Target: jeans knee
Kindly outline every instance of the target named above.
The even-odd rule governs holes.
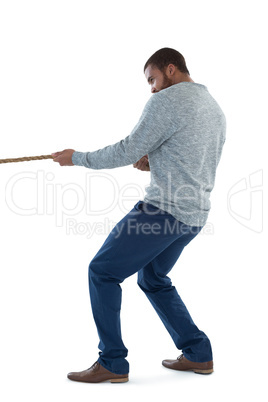
[[[107,261],[101,261],[95,260],[93,259],[90,263],[88,269],[88,276],[89,280],[94,280],[98,282],[105,282],[122,283],[124,279],[114,268],[113,264]]]
[[[166,276],[156,272],[152,269],[149,268],[151,267],[146,267],[138,272],[138,277],[137,282],[139,287],[145,292],[156,292],[163,289],[164,288],[168,288],[172,287],[172,284],[170,278]]]
[[[103,268],[103,266],[93,259],[90,263],[88,269],[88,277],[89,281],[93,281],[92,280],[99,282],[97,281],[100,281],[106,277],[107,277],[107,275]]]
[[[147,276],[143,269],[138,272],[137,283],[138,285],[142,291],[146,293],[146,292],[151,290],[153,286],[153,285],[148,277],[145,276]]]
[[[94,261],[95,260],[92,260],[89,265],[88,268],[88,275],[91,276],[96,275],[98,274],[98,270]]]

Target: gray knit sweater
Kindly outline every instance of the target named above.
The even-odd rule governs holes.
[[[145,201],[169,213],[182,222],[191,226],[202,226],[206,223],[210,207],[210,194],[214,186],[215,181],[216,169],[220,159],[226,134],[226,122],[224,114],[218,104],[208,91],[206,86],[190,82],[181,82],[152,95],[147,103],[139,120],[130,135],[118,142],[93,152],[73,152],[72,162],[76,165],[94,169],[110,169],[135,163],[143,156],[148,154],[151,173],[151,183],[146,189]]]

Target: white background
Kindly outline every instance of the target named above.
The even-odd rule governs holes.
[[[0,129],[1,141],[0,158],[47,154],[69,148],[81,151],[93,151],[123,139],[131,132],[150,96],[150,89],[143,75],[143,66],[151,54],[162,47],[172,47],[183,53],[193,81],[206,85],[224,110],[227,120],[227,138],[211,198],[212,206],[207,225],[208,232],[200,234],[185,250],[171,273],[171,278],[196,323],[211,339],[214,354],[215,372],[210,376],[173,372],[162,367],[161,362],[163,358],[175,358],[180,354],[147,300],[136,284],[136,275],[123,282],[122,329],[124,341],[129,350],[130,382],[118,386],[107,383],[95,385],[71,382],[65,377],[69,371],[79,371],[90,367],[98,357],[98,339],[92,316],[88,293],[87,266],[106,238],[105,221],[116,223],[143,195],[145,186],[149,184],[150,173],[138,171],[131,166],[112,170],[92,171],[79,167],[61,167],[50,160],[0,165],[0,185],[1,248],[0,291],[1,324],[0,355],[0,400],[54,401],[125,400],[130,396],[158,401],[165,399],[216,401],[251,399],[263,400],[267,398],[266,376],[267,344],[267,280],[265,275],[267,239],[267,226],[265,219],[267,156],[265,144],[267,133],[267,35],[266,5],[264,1],[134,1],[27,1],[2,0],[0,4]],[[108,209],[92,216],[77,202],[86,198],[94,210]],[[99,226],[100,232],[82,233],[86,223]]]

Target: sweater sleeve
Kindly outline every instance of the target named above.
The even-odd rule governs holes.
[[[93,152],[74,152],[72,156],[72,161],[74,165],[87,167],[93,169],[110,169],[129,165],[135,163],[143,156],[155,150],[176,131],[176,125],[174,121],[174,115],[170,99],[162,92],[152,95],[147,103],[137,124],[129,135],[124,139],[116,143]]]

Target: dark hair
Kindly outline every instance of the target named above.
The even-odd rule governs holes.
[[[154,53],[147,61],[144,67],[144,72],[149,65],[153,65],[151,66],[156,67],[161,71],[162,71],[170,64],[172,64],[178,68],[182,73],[186,73],[190,75],[190,74],[187,68],[185,60],[182,54],[175,50],[170,48],[162,48]]]

